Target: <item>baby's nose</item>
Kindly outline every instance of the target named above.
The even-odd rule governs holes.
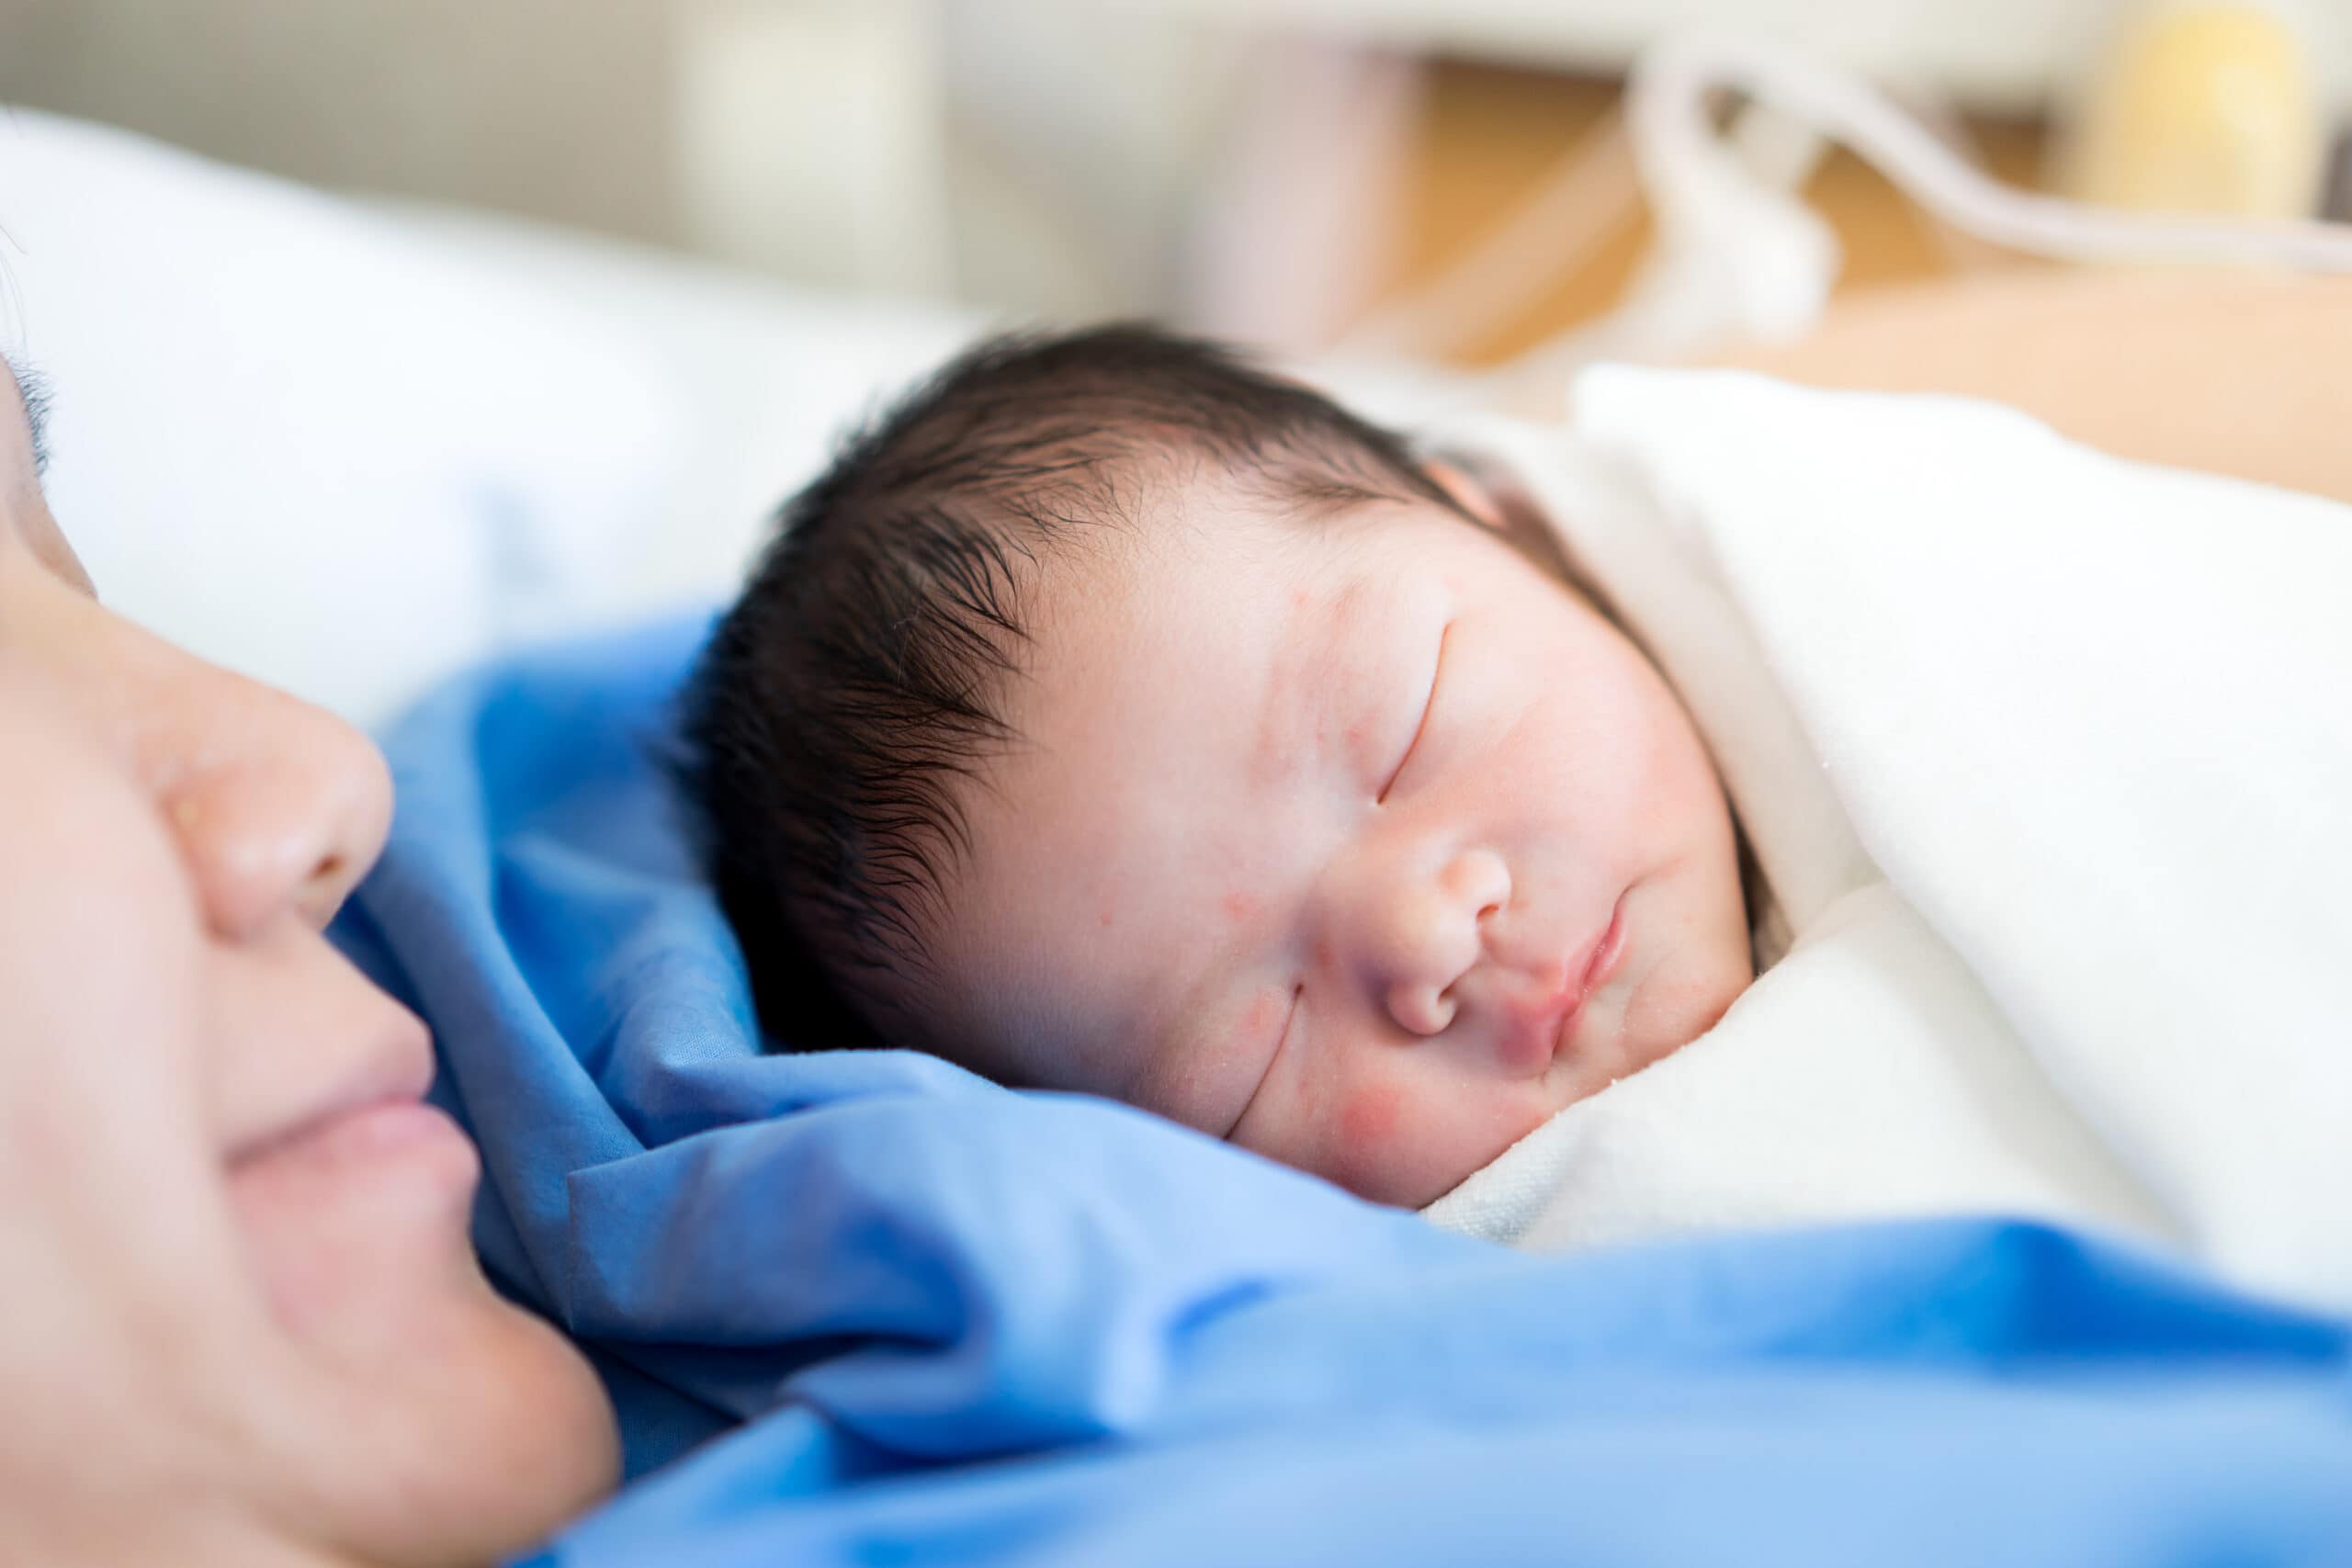
[[[1485,923],[1507,904],[1511,888],[1509,868],[1498,854],[1477,848],[1453,855],[1433,875],[1399,886],[1381,923],[1386,960],[1381,966],[1385,1008],[1398,1026],[1418,1036],[1436,1035],[1450,1026],[1457,1011],[1456,985],[1483,957]]]

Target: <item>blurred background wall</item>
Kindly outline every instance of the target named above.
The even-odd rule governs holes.
[[[683,6],[672,0],[0,0],[0,97],[135,129],[223,159],[307,180],[473,203],[656,241],[680,239],[675,167],[676,39]]]
[[[1328,342],[1444,271],[1570,154],[1606,131],[1623,71],[1641,45],[1673,26],[1714,22],[1792,39],[1898,89],[1962,147],[2009,179],[2051,180],[2059,127],[2112,79],[2130,28],[2190,0],[0,0],[0,98],[119,124],[225,159],[332,186],[478,207],[701,254],[813,284],[955,298],[1024,317],[1148,311],[1300,347]],[[2144,65],[2201,181],[2188,205],[2227,205],[2267,135],[2311,141],[2310,206],[2346,199],[2325,161],[2352,79],[2352,23],[2341,0],[2243,0],[2291,41],[2286,64]],[[1603,181],[1594,186],[1589,254],[1433,351],[1464,361],[1505,355],[1598,311],[1620,287],[1641,244],[1641,220]],[[1981,260],[1932,231],[1860,164],[1833,156],[1813,172],[1809,192],[1846,241],[1849,285],[1896,280]],[[2237,118],[2196,141],[2197,114]]]

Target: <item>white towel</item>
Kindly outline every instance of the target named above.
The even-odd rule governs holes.
[[[2068,443],[2016,412],[1963,400],[1808,392],[1744,374],[1599,368],[1578,379],[1568,430],[1487,422],[1455,439],[1515,472],[1680,692],[1713,749],[1795,943],[1707,1036],[1647,1071],[1562,1112],[1427,1212],[1448,1226],[1539,1249],[1704,1227],[1967,1210],[2031,1213],[2119,1228],[2199,1257],[2237,1282],[2340,1306],[2352,1303],[2352,508],[2239,482],[2124,463]]]

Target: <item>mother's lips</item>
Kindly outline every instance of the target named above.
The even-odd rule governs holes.
[[[435,1066],[430,1036],[422,1022],[407,1010],[387,1007],[386,1017],[358,1057],[302,1098],[299,1109],[231,1150],[226,1163],[232,1168],[257,1161],[306,1140],[356,1115],[379,1108],[420,1102],[430,1085]]]

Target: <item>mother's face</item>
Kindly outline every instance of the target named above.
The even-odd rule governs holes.
[[[590,1371],[559,1334],[495,1296],[477,1269],[466,1230],[478,1163],[454,1125],[417,1102],[432,1069],[424,1030],[329,948],[320,928],[379,851],[390,804],[383,761],[365,739],[329,716],[186,656],[103,610],[41,501],[17,387],[0,376],[0,1562],[476,1562],[540,1533],[610,1483],[616,1461],[611,1416]]]

